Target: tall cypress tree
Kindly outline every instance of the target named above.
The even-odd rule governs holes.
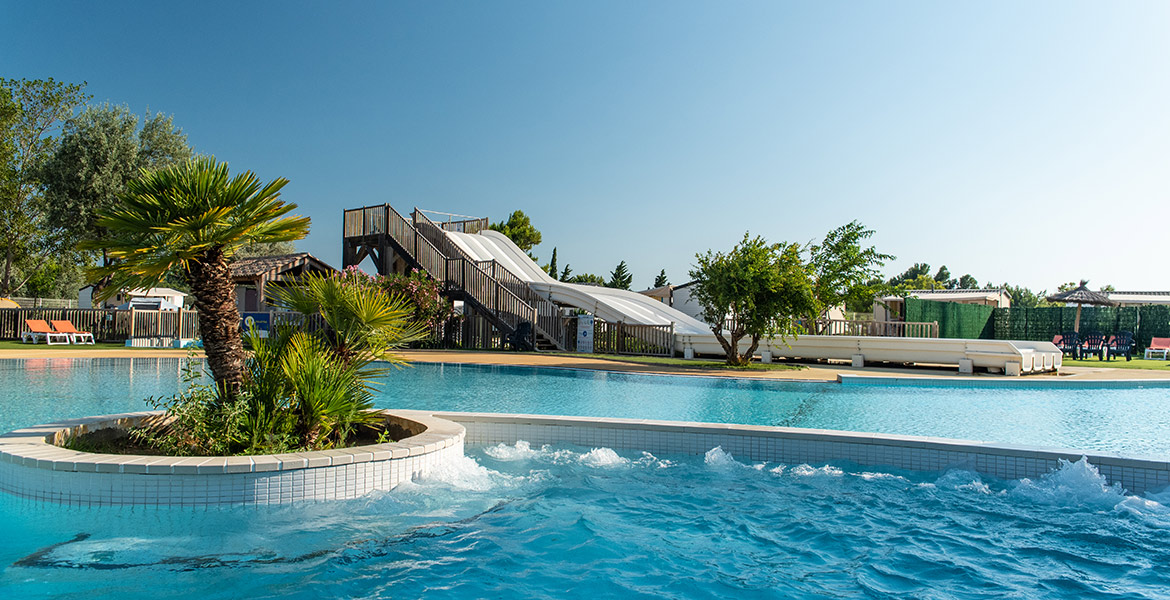
[[[632,275],[629,271],[625,261],[623,259],[615,268],[611,273],[610,279],[605,286],[612,288],[629,290],[633,279]]]

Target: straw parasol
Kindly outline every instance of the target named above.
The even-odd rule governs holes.
[[[1087,288],[1087,280],[1081,280],[1079,286],[1075,289],[1050,295],[1046,299],[1051,302],[1075,303],[1077,307],[1074,326],[1074,331],[1079,332],[1079,323],[1081,315],[1081,310],[1083,305],[1117,306],[1118,303],[1113,301],[1104,293],[1092,291]]]

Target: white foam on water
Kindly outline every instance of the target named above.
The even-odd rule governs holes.
[[[1011,489],[1011,495],[1042,504],[1068,506],[1093,506],[1101,508],[1109,508],[1117,506],[1126,498],[1125,491],[1119,484],[1108,484],[1106,478],[1100,474],[1097,467],[1088,462],[1086,456],[1075,462],[1071,462],[1061,459],[1058,468],[1042,476],[1036,481],[1026,478],[1018,481]]]
[[[981,480],[979,474],[971,471],[957,470],[952,470],[945,473],[935,482],[935,486],[943,488],[964,491],[969,491],[988,495],[992,494],[991,488]]]
[[[584,465],[594,467],[607,467],[628,466],[631,461],[618,455],[613,449],[601,447],[603,448],[595,448],[581,455],[577,460]]]
[[[656,458],[653,454],[644,451],[639,459],[633,462],[634,465],[642,467],[659,468],[670,468],[675,466],[674,462],[669,460]]]
[[[514,483],[518,478],[489,469],[481,465],[471,457],[463,456],[455,456],[436,465],[419,478],[419,483],[441,483],[457,489],[481,492],[491,490],[501,485],[509,485]]]
[[[855,475],[867,481],[884,480],[893,480],[903,482],[908,482],[908,480],[904,477],[888,473],[874,472],[863,472],[855,474]]]
[[[720,445],[706,452],[704,456],[704,463],[709,466],[723,469],[735,467],[744,468],[747,466],[735,460],[731,454],[723,450]]]
[[[485,454],[495,459],[503,461],[510,461],[529,460],[538,456],[543,452],[547,452],[548,446],[544,446],[539,450],[533,450],[529,442],[522,440],[518,440],[515,445],[510,446],[503,443],[490,447],[484,449]]]
[[[494,459],[507,462],[528,461],[549,462],[559,465],[568,465],[577,464],[588,467],[599,468],[607,468],[623,466],[630,466],[650,468],[669,468],[676,465],[673,461],[660,459],[648,452],[643,452],[637,460],[621,457],[615,450],[605,447],[593,448],[585,452],[579,452],[568,449],[555,449],[548,445],[544,445],[537,449],[532,448],[529,442],[520,439],[513,445],[501,443],[484,449],[484,453]],[[533,471],[534,477],[539,472]]]
[[[844,471],[836,467],[830,465],[826,465],[821,467],[813,467],[807,464],[802,464],[788,469],[788,473],[794,476],[808,477],[813,476],[822,476],[839,477],[844,475]]]

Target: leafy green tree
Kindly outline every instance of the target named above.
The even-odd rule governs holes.
[[[629,271],[626,262],[623,260],[611,271],[609,280],[605,283],[606,287],[629,290],[633,279],[632,275]]]
[[[813,305],[812,286],[808,278],[798,244],[769,244],[761,237],[752,238],[745,232],[744,239],[726,254],[710,251],[697,255],[697,267],[689,273],[696,282],[692,294],[703,310],[703,317],[708,323],[724,351],[728,365],[740,365],[748,363],[758,348],[761,338],[783,337],[796,333],[794,317],[811,312]],[[750,339],[749,347],[743,353],[739,353],[740,341],[746,337]]]
[[[915,281],[921,281],[925,278],[935,281],[930,275],[930,265],[926,263],[915,263],[914,265],[901,274],[894,277],[888,280],[888,284],[893,287],[901,289],[916,289],[907,285]]]
[[[560,282],[568,282],[572,273],[571,265],[567,264],[566,265],[558,278]]]
[[[657,276],[656,276],[652,287],[655,288],[663,287],[669,285],[669,281],[664,269],[663,268]]]
[[[1053,306],[1046,298],[1048,294],[1045,289],[1037,293],[1030,290],[1029,288],[1021,286],[1013,286],[1005,283],[1000,286],[1008,292],[1011,297],[1011,307],[1031,308]]]
[[[295,242],[291,241],[284,241],[282,242],[266,242],[250,244],[240,248],[236,256],[242,258],[246,257],[279,256],[297,253]]]
[[[603,286],[607,285],[605,278],[595,274],[583,273],[582,274],[574,275],[565,280],[568,283]]]
[[[87,108],[66,123],[59,145],[51,158],[46,162],[43,175],[51,220],[75,238],[101,238],[103,233],[96,224],[98,213],[109,210],[126,190],[126,182],[137,177],[142,169],[153,170],[188,160],[193,155],[183,132],[173,126],[173,119],[160,113],[146,119],[140,130],[138,118],[126,107],[106,104]]]
[[[0,296],[5,296],[20,288],[63,248],[63,240],[47,220],[42,183],[42,166],[51,155],[57,142],[53,135],[57,127],[89,98],[82,91],[85,84],[68,84],[52,80],[0,79],[0,250],[3,267],[0,273]],[[14,270],[19,263],[24,264],[19,280]]]
[[[70,246],[82,239],[102,240],[106,234],[97,223],[99,214],[117,205],[119,196],[125,193],[127,182],[139,176],[143,169],[153,170],[188,160],[192,153],[181,130],[174,127],[172,118],[159,114],[145,118],[143,126],[139,129],[139,119],[126,107],[106,104],[87,108],[65,124],[59,145],[42,169],[48,219],[64,233]],[[100,259],[101,266],[108,266],[109,258],[103,249]],[[95,282],[94,292],[99,294],[106,282]]]
[[[948,268],[944,265],[942,265],[934,276],[934,280],[940,284],[942,289],[954,289],[957,285],[957,280],[952,278]]]
[[[830,310],[841,305],[872,305],[876,295],[889,289],[876,279],[880,274],[880,268],[889,260],[894,260],[894,256],[878,252],[873,246],[863,247],[863,242],[874,234],[873,230],[867,229],[856,220],[828,232],[821,243],[809,246],[808,272],[812,283],[812,302],[808,316],[811,323],[826,318]]]
[[[969,274],[965,274],[958,279],[958,289],[979,289],[979,282],[972,276]]]
[[[120,289],[155,286],[171,271],[182,273],[194,298],[207,362],[220,395],[226,401],[235,401],[242,383],[245,357],[239,328],[240,322],[230,264],[240,247],[254,243],[290,241],[303,238],[308,232],[309,218],[288,215],[297,206],[280,200],[280,190],[289,182],[282,177],[263,185],[251,171],[231,177],[227,165],[209,157],[192,160],[145,174],[129,182],[119,205],[100,213],[97,225],[108,233],[105,239],[88,239],[81,244],[82,249],[97,250],[105,246],[113,263],[90,270],[91,281],[109,277],[110,285],[95,297],[104,300]]]
[[[546,270],[550,276],[556,278],[559,272],[558,270],[557,259],[557,249],[554,245],[551,258]]]
[[[530,219],[523,211],[517,210],[512,213],[506,222],[491,223],[488,228],[497,231],[508,237],[523,251],[530,252],[533,247],[541,243],[541,233],[531,223]]]
[[[946,289],[945,283],[941,282],[930,276],[926,275],[921,275],[913,279],[905,282],[898,288],[904,290],[927,290]]]

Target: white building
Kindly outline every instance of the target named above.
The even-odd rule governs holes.
[[[1125,307],[1132,306],[1151,305],[1170,304],[1170,291],[1155,291],[1151,292],[1131,291],[1106,292],[1106,294],[1111,301],[1117,302],[1119,306]]]
[[[146,289],[139,288],[121,292],[105,304],[115,306],[130,301],[136,298],[159,299],[176,306],[184,307],[184,300],[189,294],[169,288],[158,287]],[[79,290],[78,301],[79,308],[95,308],[92,297],[93,287],[89,285]]]

